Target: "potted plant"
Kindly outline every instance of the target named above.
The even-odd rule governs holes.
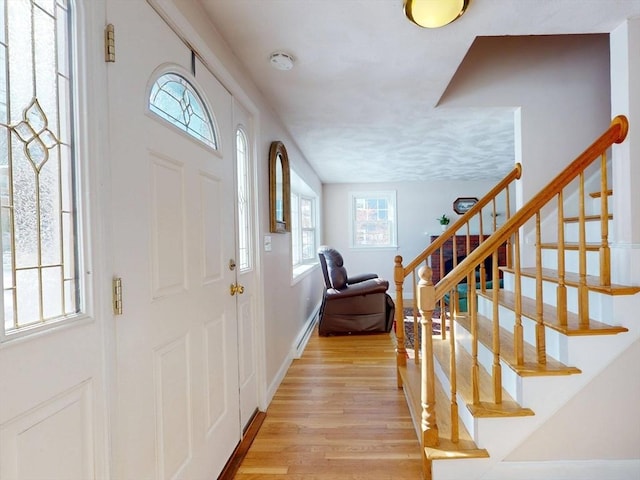
[[[441,226],[442,231],[445,231],[447,227],[447,226],[450,222],[450,218],[445,214],[441,214],[443,215],[437,219]]]

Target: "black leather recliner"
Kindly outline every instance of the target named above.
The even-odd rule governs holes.
[[[322,336],[361,333],[389,332],[393,326],[394,306],[393,300],[386,292],[389,285],[388,281],[378,278],[377,274],[368,273],[349,277],[345,268],[342,255],[336,250],[327,246],[320,246],[318,253],[324,276],[325,288],[322,305],[319,316],[319,334]]]

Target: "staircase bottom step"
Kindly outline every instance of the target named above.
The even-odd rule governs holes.
[[[459,459],[482,458],[490,458],[487,450],[475,447],[475,443],[463,441],[462,440],[457,443],[453,443],[452,440],[440,438],[438,447],[425,447],[425,454],[429,460],[450,460]]]
[[[459,422],[459,439],[456,443],[450,439],[451,425],[450,414],[448,408],[450,403],[437,377],[435,381],[436,403],[436,416],[439,434],[438,446],[424,448],[428,459],[433,460],[479,458],[487,458],[490,454],[484,449],[478,448],[462,423]],[[409,361],[406,366],[399,369],[407,402],[418,438],[421,438],[421,416],[422,412],[420,395],[421,389],[421,377],[420,366]]]

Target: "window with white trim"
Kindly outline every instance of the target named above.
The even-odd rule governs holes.
[[[396,195],[396,191],[384,191],[382,192],[363,192],[351,193],[351,247],[356,248],[366,248],[397,247]]]
[[[292,253],[293,276],[295,277],[306,271],[319,262],[316,254],[318,243],[319,234],[317,226],[318,222],[317,197],[311,189],[295,172],[291,171],[291,231]]]
[[[76,190],[76,133],[71,103],[75,92],[70,64],[72,12],[67,0],[47,1],[21,0],[1,2],[0,29],[0,123],[4,128],[0,128],[0,208],[3,275],[3,333],[8,334],[74,317],[82,308],[79,259],[78,198]]]

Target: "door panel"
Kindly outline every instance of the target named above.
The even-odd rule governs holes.
[[[118,478],[216,478],[240,439],[236,304],[228,289],[236,277],[225,265],[234,253],[232,97],[198,60],[192,63],[191,52],[144,0],[113,1],[109,2],[108,17],[118,33],[118,58],[109,68],[111,137],[113,169],[112,182],[116,275],[123,279],[123,315],[116,319],[118,388],[117,395],[116,462]],[[213,118],[219,135],[217,152],[146,109],[152,81],[165,72],[177,72],[195,87]]]

